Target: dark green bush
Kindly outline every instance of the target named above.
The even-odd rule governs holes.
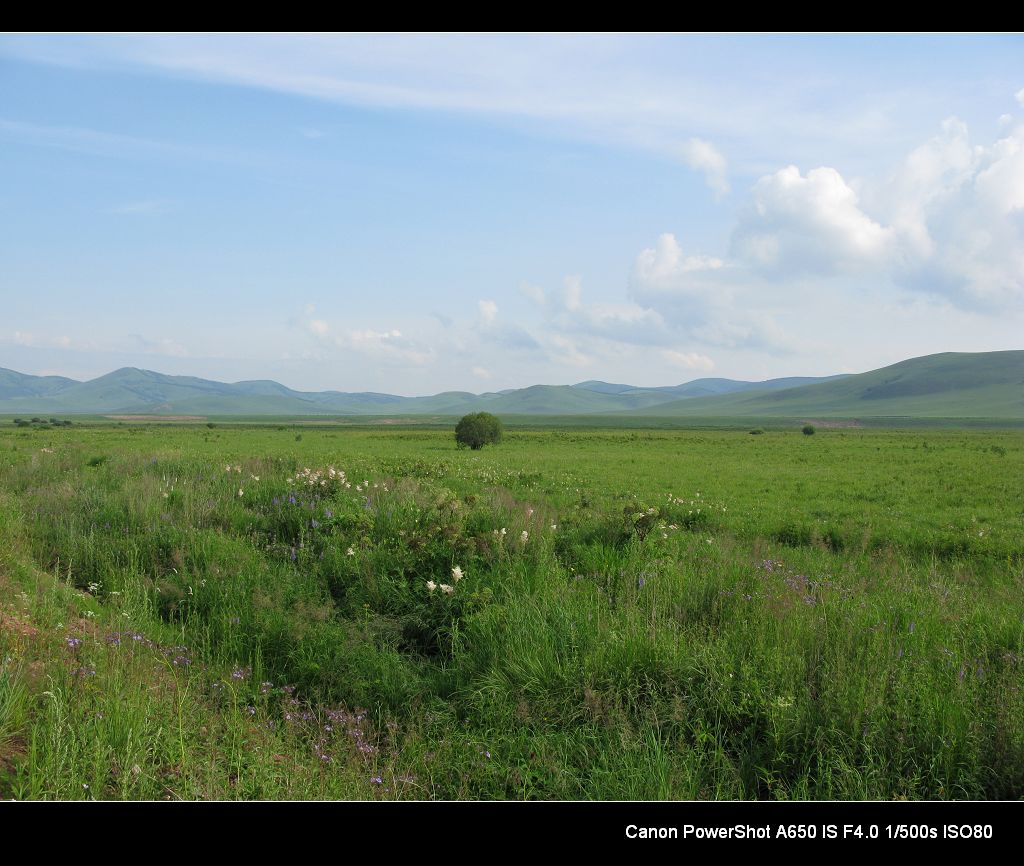
[[[501,421],[495,416],[486,412],[470,413],[463,417],[456,426],[455,435],[457,446],[461,448],[468,447],[477,451],[487,444],[497,444],[501,441],[503,432]]]

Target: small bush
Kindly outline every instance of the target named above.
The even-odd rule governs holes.
[[[808,424],[803,426],[802,433],[806,436],[810,436],[815,434],[815,426]]]
[[[461,448],[468,447],[477,451],[487,444],[497,444],[501,441],[503,432],[501,421],[495,415],[485,412],[467,414],[456,425],[455,435],[457,446]]]
[[[761,435],[765,433],[765,430],[762,428],[754,428],[749,431],[750,435]]]

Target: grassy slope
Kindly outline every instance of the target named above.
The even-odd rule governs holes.
[[[669,416],[834,417],[855,418],[894,416],[948,418],[953,417],[1024,418],[1024,350],[975,354],[945,353],[909,360],[882,369],[833,381],[765,394],[740,394],[671,402],[658,407],[658,414]]]

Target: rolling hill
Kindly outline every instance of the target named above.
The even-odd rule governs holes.
[[[657,415],[662,416],[731,416],[806,418],[875,418],[898,417],[941,418],[1024,418],[1024,350],[982,353],[944,353],[907,360],[881,369],[836,380],[811,384],[764,393],[747,391],[722,396],[679,400],[659,405]]]
[[[32,376],[0,368],[0,413],[50,416],[74,414],[305,416],[328,415],[458,415],[481,410],[510,415],[621,415],[666,417],[861,418],[911,417],[930,418],[1024,418],[1024,350],[986,353],[946,353],[907,360],[883,369],[855,375],[824,377],[793,377],[757,382],[704,377],[678,386],[647,387],[591,381],[568,386],[538,385],[495,393],[445,392],[429,396],[407,397],[371,392],[300,392],[270,380],[225,383],[126,367],[84,383],[57,376]]]

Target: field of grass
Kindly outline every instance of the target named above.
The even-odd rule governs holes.
[[[770,429],[758,436],[743,430],[511,429],[501,447],[456,451],[451,429],[269,425],[107,425],[0,430],[0,797],[23,799],[895,799],[1015,799],[1024,796],[1024,444],[1018,431],[978,430]]]

